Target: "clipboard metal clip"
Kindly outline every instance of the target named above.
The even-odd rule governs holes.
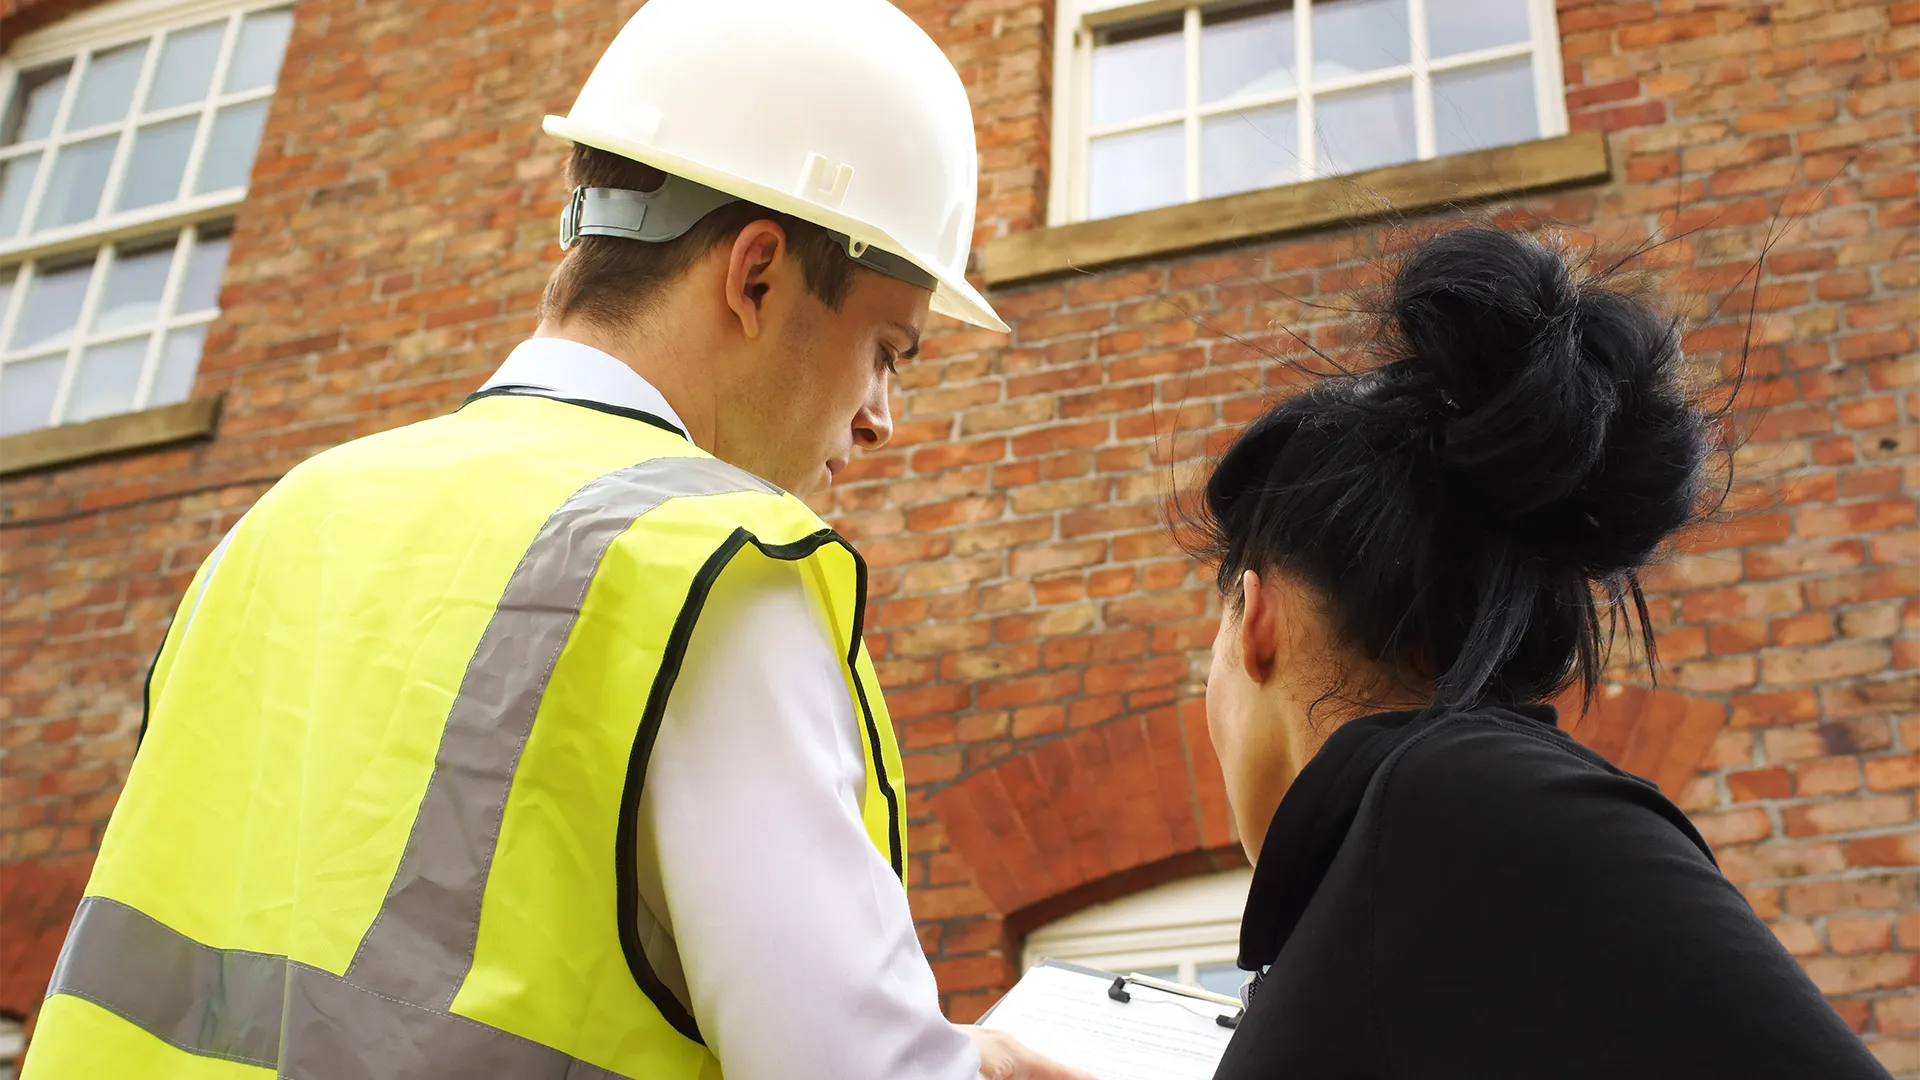
[[[1116,976],[1106,993],[1110,999],[1123,1004],[1132,1001],[1132,994],[1127,988],[1130,983],[1140,985],[1171,994],[1192,998],[1214,1004],[1225,1004],[1228,1000],[1221,996],[1136,974]],[[1216,1013],[1214,1019],[1221,1028],[1237,1029],[1244,1012],[1244,1007],[1236,1007],[1236,1011],[1229,1013]]]

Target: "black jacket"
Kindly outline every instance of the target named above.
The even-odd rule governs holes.
[[[1250,1005],[1215,1076],[1221,1080],[1371,1078],[1779,1078],[1847,1080],[1888,1076],[1721,872],[1690,821],[1649,783],[1619,771],[1560,731],[1550,707],[1482,708],[1433,719],[1389,713],[1356,721],[1336,731],[1285,796],[1263,845],[1243,924],[1241,966],[1263,973],[1250,988]]]

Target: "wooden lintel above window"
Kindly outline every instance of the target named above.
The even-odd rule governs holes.
[[[217,424],[221,401],[220,397],[199,399],[101,418],[82,423],[64,424],[0,438],[0,476],[71,463],[106,455],[150,448],[211,436]]]
[[[1122,216],[1015,233],[991,240],[983,249],[983,274],[989,286],[1002,286],[1231,243],[1608,178],[1609,166],[1604,134],[1585,132],[1160,208]]]

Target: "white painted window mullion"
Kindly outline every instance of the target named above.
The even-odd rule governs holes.
[[[1409,0],[1410,53],[1412,64],[1412,94],[1416,125],[1416,153],[1420,160],[1432,159],[1437,153],[1436,117],[1432,85],[1426,0]]]
[[[1087,217],[1091,184],[1091,160],[1089,131],[1092,123],[1092,55],[1094,34],[1090,27],[1083,25],[1076,31],[1074,83],[1078,91],[1072,117],[1074,128],[1072,135],[1075,158],[1073,163],[1072,206],[1072,220],[1083,220]]]
[[[56,163],[60,141],[91,57],[88,51],[76,57],[69,68],[68,80],[44,145],[34,180],[22,212],[19,236],[25,236],[35,231],[39,209]]]
[[[33,264],[29,263],[13,267],[14,288],[4,313],[0,313],[0,356],[4,356],[9,349],[20,313],[24,308],[24,297],[31,284]]]
[[[112,216],[128,168],[139,125],[138,117],[158,65],[159,56],[164,42],[163,37],[158,36],[148,39],[140,71],[128,105],[128,112],[122,123],[122,130],[101,196],[101,200],[96,217],[105,218]]]
[[[1184,75],[1185,191],[1188,202],[1200,198],[1202,188],[1201,127],[1198,112],[1200,102],[1201,8],[1196,5],[1186,8],[1184,15]]]
[[[1537,113],[1540,134],[1545,137],[1565,134],[1569,128],[1556,10],[1553,0],[1530,0],[1527,6],[1530,24]]]
[[[96,256],[72,334],[72,339],[55,399],[52,422],[56,424],[63,422],[87,340],[87,332],[91,325],[108,277],[112,271],[115,249],[112,244],[103,244]]]
[[[1309,180],[1318,176],[1317,131],[1313,82],[1312,41],[1313,0],[1296,0],[1295,7],[1295,80],[1300,89],[1297,122],[1300,150],[1300,180]]]
[[[240,32],[243,12],[234,12],[229,17],[209,85],[208,97],[202,104],[202,113],[188,157],[180,190],[183,198],[189,198],[197,185],[217,113],[215,106],[230,67]]]
[[[149,400],[166,339],[172,334],[168,328],[197,239],[197,228],[189,227],[181,230],[160,299],[156,317],[136,387],[132,408],[137,409],[145,408]]]

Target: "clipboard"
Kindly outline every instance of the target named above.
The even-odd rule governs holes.
[[[1108,1080],[1210,1080],[1245,1010],[1239,999],[1133,972],[1121,974],[1048,958],[1034,967],[978,1020],[980,1026],[1004,1030],[1039,1052]]]

